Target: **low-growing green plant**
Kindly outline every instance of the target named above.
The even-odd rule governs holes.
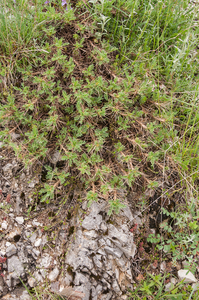
[[[1,203],[0,208],[3,210],[7,213],[11,212],[10,211],[10,208],[13,206],[11,204],[7,204]]]
[[[166,299],[179,300],[183,299],[185,300],[190,299],[194,299],[194,300],[198,299],[199,293],[199,292],[195,290],[192,286],[187,284],[186,287],[186,291],[185,289],[185,285],[183,281],[175,285],[171,283],[171,285],[169,289],[169,291],[165,291],[165,285],[166,279],[168,279],[170,275],[170,274],[165,275],[163,276],[162,274],[154,275],[147,273],[147,275],[145,279],[141,281],[138,285],[135,285],[135,289],[130,291],[129,290],[129,295],[128,299],[137,300],[144,300],[151,299],[155,300]],[[193,296],[193,298],[188,297],[191,292],[191,297]]]
[[[168,254],[172,255],[172,260],[174,265],[179,261],[186,260],[187,263],[186,268],[193,271],[197,266],[197,257],[199,250],[198,211],[197,209],[198,205],[198,200],[193,198],[190,204],[189,202],[188,211],[183,212],[181,206],[180,209],[173,212],[170,212],[164,208],[162,208],[162,212],[168,217],[169,223],[166,219],[160,226],[161,230],[161,234],[153,235],[155,234],[150,234],[147,239],[148,242],[155,244],[158,250],[162,250],[166,257]]]
[[[108,215],[111,215],[114,211],[117,215],[118,214],[121,208],[125,208],[126,207],[125,205],[121,203],[119,199],[115,199],[117,200],[110,200],[109,203],[110,209],[109,207]]]

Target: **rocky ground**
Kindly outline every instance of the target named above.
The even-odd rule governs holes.
[[[88,210],[86,201],[78,202],[80,192],[76,191],[70,199],[70,203],[66,201],[59,204],[59,200],[47,205],[35,202],[36,188],[42,181],[42,170],[40,173],[30,168],[26,169],[20,164],[12,153],[5,156],[4,150],[1,155],[0,166],[0,197],[1,202],[0,217],[1,226],[0,245],[0,298],[5,299],[32,299],[24,285],[31,291],[36,287],[43,286],[42,299],[46,299],[45,290],[73,299],[82,299],[86,300],[95,299],[127,299],[127,288],[133,289],[133,284],[142,278],[139,268],[140,261],[147,260],[147,249],[139,239],[137,234],[143,225],[152,233],[155,229],[148,225],[145,219],[139,217],[137,211],[132,211],[126,200],[126,208],[122,209],[118,215],[108,216],[108,207],[105,201],[99,199],[98,203],[94,202]],[[169,263],[162,262],[161,265],[153,263],[151,267],[151,272],[156,273],[160,271],[174,271]],[[180,264],[176,270],[179,278],[187,277]],[[195,283],[197,279],[190,273],[188,281]],[[167,288],[175,281],[174,277],[168,284]]]
[[[1,224],[0,255],[1,270],[0,283],[0,296],[4,299],[31,299],[23,286],[22,281],[30,290],[36,286],[44,284],[47,278],[51,290],[66,296],[71,292],[84,299],[126,299],[126,287],[132,287],[133,279],[131,262],[134,257],[136,250],[133,234],[129,229],[134,218],[128,206],[116,217],[107,216],[108,207],[106,202],[101,200],[97,203],[93,203],[88,211],[87,202],[83,202],[78,207],[78,211],[68,215],[68,220],[65,216],[66,207],[62,207],[62,220],[67,219],[65,223],[57,219],[53,226],[49,225],[51,216],[57,216],[60,212],[54,204],[32,206],[35,188],[41,179],[41,174],[34,175],[31,169],[24,169],[11,154],[9,159],[1,158],[0,189],[1,195],[1,211],[0,218]],[[68,288],[69,286],[74,288],[72,290]],[[142,222],[138,217],[137,221]]]

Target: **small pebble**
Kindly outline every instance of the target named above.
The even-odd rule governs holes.
[[[37,239],[34,245],[35,247],[39,247],[41,245],[42,239],[40,238],[41,239]]]
[[[42,226],[44,224],[41,224],[41,223],[34,220],[33,220],[32,224],[34,225],[32,226]]]
[[[169,292],[173,287],[173,285],[170,281],[169,283],[165,285],[165,292]]]
[[[194,291],[199,290],[199,283],[197,282],[198,283],[193,283],[192,286],[192,288]]]
[[[57,276],[58,278],[59,273],[59,269],[56,267],[52,270],[54,271],[51,271],[48,277],[50,281],[52,281],[56,280]]]
[[[22,224],[24,223],[24,218],[22,217],[16,217],[16,222],[21,225]]]
[[[33,277],[29,277],[28,280],[28,284],[31,286],[29,287],[34,287],[36,285],[36,281]]]
[[[164,272],[166,268],[166,263],[167,262],[163,261],[160,266],[160,271]]]
[[[7,257],[11,257],[13,255],[17,253],[17,249],[14,244],[10,244],[9,242],[10,246],[7,247],[6,252]]]
[[[178,271],[178,277],[180,281],[184,280],[184,283],[193,283],[197,282],[197,281],[195,277],[191,272],[187,270],[182,269]]]
[[[32,250],[35,255],[38,256],[39,256],[40,253],[41,252],[35,249],[34,249]]]
[[[1,225],[2,229],[5,229],[6,230],[8,226],[7,222],[3,221]]]

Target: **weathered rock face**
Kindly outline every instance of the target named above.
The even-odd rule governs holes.
[[[40,286],[48,281],[52,291],[67,297],[76,295],[81,299],[125,299],[127,286],[131,286],[133,282],[131,270],[131,261],[135,253],[135,246],[133,240],[133,233],[129,232],[130,226],[126,224],[132,221],[133,217],[129,207],[122,210],[118,216],[108,217],[107,212],[107,202],[99,200],[99,204],[94,202],[88,211],[86,201],[76,215],[72,216],[65,224],[58,226],[53,230],[44,231],[44,227],[47,221],[43,214],[48,215],[43,208],[36,207],[37,216],[42,214],[41,218],[26,217],[27,208],[31,205],[34,187],[39,181],[39,175],[32,176],[31,170],[21,170],[21,165],[14,159],[10,159],[6,163],[0,160],[0,167],[3,174],[0,178],[0,196],[1,200],[0,229],[2,233],[0,240],[0,299],[30,299],[20,280],[29,288]]]
[[[133,282],[131,270],[131,260],[134,256],[135,252],[135,245],[133,241],[133,235],[125,224],[129,219],[123,215],[111,220],[113,224],[110,223],[110,219],[106,216],[103,218],[106,203],[93,203],[89,215],[84,218],[82,225],[76,231],[74,240],[71,244],[65,261],[66,265],[66,269],[73,273],[74,280],[73,281],[75,291],[82,291],[85,295],[84,300],[95,299],[121,299],[122,294],[125,293],[127,286],[131,286]]]
[[[54,250],[50,249],[41,250],[47,241],[46,234],[39,230],[33,231],[31,225],[18,224],[16,229],[16,223],[13,222],[13,229],[7,235],[6,240],[1,240],[1,257],[4,262],[3,271],[3,277],[0,277],[0,292],[2,296],[11,291],[15,290],[16,286],[20,283],[20,278],[31,288],[43,283],[47,279],[51,282],[54,287],[58,285],[57,292],[61,292],[60,283],[66,287],[73,286],[73,290],[77,295],[81,295],[82,299],[122,299],[126,292],[127,287],[130,287],[133,282],[131,270],[131,260],[134,256],[135,252],[135,245],[133,241],[133,235],[126,224],[130,219],[122,212],[117,216],[109,218],[106,213],[106,202],[93,203],[86,218],[84,213],[80,214],[78,218],[74,216],[69,223],[71,224],[75,223],[77,230],[67,238],[65,249],[66,253],[63,276],[60,275],[61,271],[59,261],[55,259],[55,253],[59,250],[61,252],[59,244]],[[10,299],[22,299],[23,296],[15,296],[12,291],[10,295]],[[14,238],[16,234],[20,234],[20,240],[14,243]],[[60,240],[66,239],[61,229],[60,230]],[[32,276],[27,275],[31,272]]]

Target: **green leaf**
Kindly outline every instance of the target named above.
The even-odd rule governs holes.
[[[86,197],[89,202],[88,203],[88,208],[92,203],[93,201],[97,202],[98,200],[98,194],[92,191],[90,191],[87,193],[87,197]]]
[[[109,217],[114,211],[117,215],[119,213],[120,209],[124,208],[127,206],[123,204],[122,204],[119,199],[115,199],[117,200],[110,200],[109,203],[109,209],[108,213]]]

